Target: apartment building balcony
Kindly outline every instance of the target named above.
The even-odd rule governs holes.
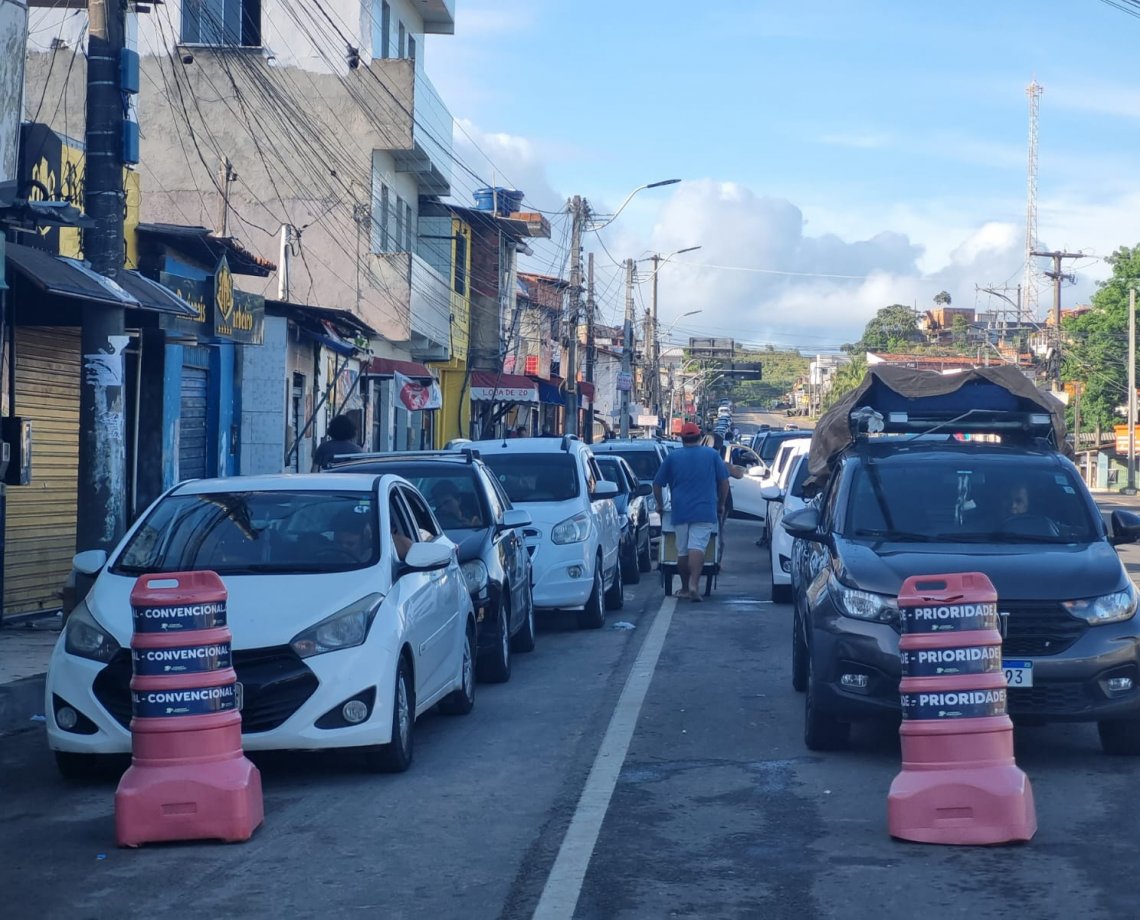
[[[455,7],[454,0],[412,0],[412,5],[422,17],[425,34],[454,34],[455,24]]]
[[[421,72],[417,72],[413,61],[405,59],[375,59],[370,66],[391,93],[393,106],[382,114],[389,122],[392,138],[390,147],[378,147],[394,157],[397,171],[416,174],[420,195],[449,195],[452,172],[453,118],[429,79]]]
[[[372,254],[376,274],[376,285],[391,309],[398,315],[408,317],[408,347],[414,358],[421,361],[446,361],[451,359],[451,289],[447,280],[418,255],[408,252]]]

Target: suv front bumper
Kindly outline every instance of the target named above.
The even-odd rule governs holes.
[[[581,609],[585,607],[593,587],[594,568],[597,560],[588,542],[560,545],[544,542],[538,546],[532,556],[534,606],[540,609]]]

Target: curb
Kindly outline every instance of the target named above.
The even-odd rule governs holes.
[[[21,679],[0,685],[0,736],[11,734],[23,730],[42,727],[43,722],[33,718],[38,715],[43,718],[45,685],[45,675],[41,674]]]

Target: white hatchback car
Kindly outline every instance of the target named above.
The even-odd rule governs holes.
[[[770,535],[769,544],[771,568],[771,599],[779,604],[792,601],[791,579],[793,538],[781,525],[784,516],[807,506],[803,493],[803,484],[808,474],[808,454],[802,451],[792,458],[775,484],[764,487],[763,491],[769,502],[770,513],[769,518]]]
[[[89,595],[72,610],[50,660],[46,685],[47,735],[62,773],[75,778],[90,772],[102,755],[130,752],[132,591],[140,575],[212,569],[227,587],[233,664],[240,687],[243,745],[246,750],[360,748],[372,769],[399,773],[412,763],[414,719],[435,705],[462,715],[474,705],[475,620],[470,596],[454,550],[420,493],[398,476],[349,473],[246,477],[189,481],[170,489],[141,516],[110,555],[92,550],[76,556],[76,569],[97,576]]]
[[[618,490],[615,483],[606,481],[589,446],[573,436],[558,438],[523,438],[478,441],[469,446],[479,450],[483,463],[492,470],[515,508],[529,512],[533,524],[522,531],[532,558],[535,609],[576,609],[582,628],[601,628],[604,624],[606,610],[620,609],[624,604],[624,590],[619,555],[621,527],[613,499]]]

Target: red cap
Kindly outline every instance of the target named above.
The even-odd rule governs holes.
[[[686,422],[681,426],[680,435],[682,439],[701,437],[701,430],[699,426],[692,422]]]

